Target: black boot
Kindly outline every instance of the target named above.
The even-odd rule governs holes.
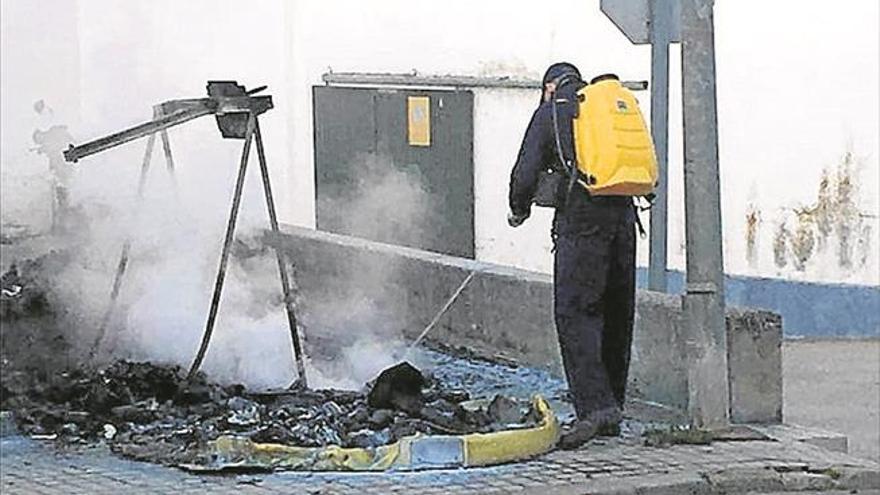
[[[620,426],[619,422],[608,422],[600,425],[597,430],[597,436],[608,437],[616,437],[620,435]]]
[[[620,423],[623,418],[621,410],[616,408],[596,412],[592,418],[597,425],[597,436],[614,437],[620,435]]]
[[[572,450],[578,448],[596,436],[600,426],[592,420],[580,420],[573,424],[569,430],[563,433],[558,443],[558,447],[564,450]]]

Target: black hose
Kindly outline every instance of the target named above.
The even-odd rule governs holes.
[[[555,94],[551,97],[552,117],[556,150],[560,162],[565,170],[569,175],[569,180],[564,199],[560,206],[564,209],[567,205],[572,191],[577,180],[577,171],[571,161],[565,159],[561,144],[558,122],[558,116],[557,101]]]

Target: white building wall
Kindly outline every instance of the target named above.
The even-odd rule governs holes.
[[[531,218],[519,228],[511,229],[506,222],[508,199],[508,186],[511,168],[517,157],[520,142],[538,99],[535,90],[507,89],[476,89],[474,101],[474,139],[475,237],[476,257],[481,260],[517,266],[534,270],[548,272],[552,271],[552,257],[549,227],[553,214],[552,210],[544,208],[534,208]]]
[[[750,0],[716,2],[716,28],[719,129],[726,269],[731,272],[805,280],[840,281],[880,284],[880,246],[878,214],[880,210],[880,92],[880,48],[877,41],[880,19],[880,3],[870,0],[830,3],[815,0],[762,2]],[[859,190],[859,209],[874,217],[863,219],[871,227],[868,265],[852,270],[841,270],[832,251],[814,255],[803,273],[793,269],[791,263],[784,269],[777,269],[773,262],[772,236],[779,221],[788,216],[790,226],[794,208],[814,205],[823,169],[834,170],[848,150],[859,158],[854,183]],[[760,259],[757,268],[750,268],[745,261],[746,209],[752,201],[761,213],[759,240]]]
[[[877,3],[870,0],[849,3],[846,8],[831,8],[823,2],[763,1],[718,2],[716,11],[719,121],[726,270],[733,273],[828,281],[880,283],[876,253],[862,270],[845,271],[828,262],[834,255],[814,256],[804,272],[774,266],[772,239],[776,224],[798,207],[813,203],[823,168],[834,166],[848,148],[862,158],[860,208],[869,215],[878,209],[878,94]],[[570,60],[587,75],[611,70],[630,80],[650,77],[650,54],[647,46],[632,46],[600,12],[597,1],[567,0],[554,5],[566,15],[554,15],[529,2],[453,2],[422,4],[416,10],[407,2],[395,0],[365,3],[334,0],[294,4],[296,72],[293,76],[297,112],[294,129],[298,183],[312,185],[311,108],[307,87],[318,82],[325,71],[408,72],[414,69],[427,74],[502,74],[537,77],[553,61]],[[514,96],[488,96],[477,90],[475,133],[477,255],[482,259],[507,262],[531,269],[549,270],[548,214],[537,214],[522,231],[510,232],[504,224],[503,198],[507,181],[493,181],[504,157],[514,157],[535,97],[521,97],[523,108],[501,109],[520,100]],[[680,70],[678,46],[671,49],[669,267],[684,268],[684,238]],[[757,266],[749,266],[746,257],[746,211],[750,201],[760,212]],[[485,107],[512,118],[481,121]],[[871,245],[878,246],[876,216],[865,221],[873,226]],[[648,93],[640,95],[646,115],[650,113]],[[647,244],[642,242],[639,256],[644,262]]]
[[[542,14],[539,7],[530,3],[449,1],[414,4],[400,0],[369,2],[333,0],[322,2],[296,2],[290,13],[294,35],[294,106],[298,115],[293,126],[295,177],[298,187],[297,201],[314,197],[311,88],[328,69],[343,72],[417,72],[425,74],[502,75],[538,79],[548,64],[562,57],[575,62],[588,74],[613,68],[626,78],[646,78],[650,50],[630,45],[614,26],[598,13],[598,3],[570,1],[561,7],[568,15],[556,16]],[[474,89],[475,241],[477,258],[546,272],[552,269],[549,228],[552,211],[537,208],[532,218],[518,230],[508,228],[506,221],[508,179],[525,127],[539,99],[535,91],[503,89]],[[585,50],[582,36],[571,36],[575,31],[595,33],[602,39],[603,50]],[[309,215],[296,215],[296,223],[313,226],[314,212],[300,203],[296,210]]]
[[[21,155],[27,134],[5,136],[29,111],[32,97],[9,97],[27,93],[59,93],[62,100],[80,102],[83,116],[74,136],[83,140],[145,119],[152,104],[165,99],[200,95],[208,78],[236,79],[250,86],[269,84],[277,105],[262,121],[283,221],[314,226],[314,187],[311,88],[326,70],[408,72],[415,69],[424,74],[507,75],[538,77],[553,60],[572,60],[588,75],[612,70],[627,79],[648,79],[651,52],[647,46],[632,46],[599,11],[599,0],[561,0],[551,9],[529,2],[455,0],[414,4],[401,0],[361,2],[354,0],[233,2],[228,0],[125,2],[106,0],[42,2],[63,15],[45,22],[45,9],[24,0],[3,1],[3,147],[4,171],[16,146]],[[877,217],[864,220],[873,226],[869,265],[848,273],[816,256],[804,272],[773,266],[772,236],[776,224],[796,207],[813,203],[823,168],[834,166],[848,148],[860,159],[860,209],[877,215],[878,193],[878,3],[874,0],[854,0],[842,6],[816,1],[717,1],[716,6],[718,97],[726,269],[730,272],[827,281],[878,283]],[[543,270],[549,269],[549,214],[537,214],[522,231],[512,231],[504,224],[507,175],[536,96],[492,95],[477,90],[475,133],[478,257]],[[239,143],[220,140],[212,123],[208,119],[171,132],[182,175],[216,178],[217,188],[204,193],[209,206],[225,210]],[[680,69],[677,46],[672,49],[670,127],[670,266],[684,267],[681,154]],[[54,78],[43,91],[39,64],[8,55],[20,43],[39,53],[54,53],[70,77]],[[758,266],[750,268],[745,257],[746,211],[750,201],[761,213]],[[113,165],[139,162],[142,147],[135,145],[95,158],[89,168],[104,174],[121,173]],[[648,94],[641,94],[642,105],[649,113]],[[134,166],[124,178],[133,185]]]

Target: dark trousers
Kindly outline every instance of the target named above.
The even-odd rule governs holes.
[[[591,414],[614,408],[623,408],[630,357],[634,311],[635,273],[635,250],[634,211],[630,201],[615,197],[613,202],[582,202],[557,213],[554,223],[555,258],[554,277],[555,318],[558,338],[566,375],[578,418],[586,420]]]

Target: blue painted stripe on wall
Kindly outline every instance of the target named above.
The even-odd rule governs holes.
[[[843,284],[827,284],[741,276],[725,276],[726,303],[730,305],[767,309],[782,314],[785,337],[880,337],[880,287]],[[684,289],[684,273],[680,271],[669,271],[669,293],[682,293]],[[647,286],[647,268],[639,267],[637,274],[637,284],[641,289]]]

